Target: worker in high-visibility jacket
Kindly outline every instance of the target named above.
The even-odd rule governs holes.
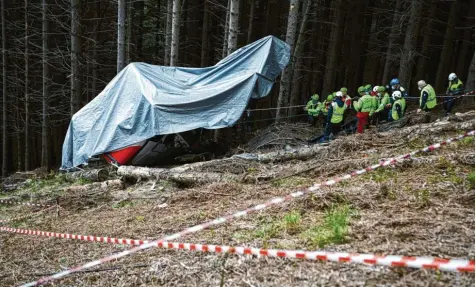
[[[378,116],[379,120],[387,120],[388,113],[390,108],[391,108],[391,104],[390,97],[386,90],[386,87],[382,86],[378,86],[377,88],[378,106],[374,113],[379,115]]]
[[[423,110],[424,111],[429,111],[433,109],[436,105],[437,103],[436,98],[436,94],[434,89],[431,85],[427,84],[424,80],[421,80],[417,82],[418,88],[421,92],[420,94],[419,107],[416,112],[419,113]]]
[[[357,126],[357,132],[359,133],[363,133],[364,127],[368,124],[369,114],[374,112],[376,108],[376,99],[371,96],[367,91],[369,89],[365,89],[365,93],[364,94],[358,101],[353,103],[354,107],[354,108],[357,112],[358,123]]]
[[[389,113],[388,121],[395,121],[401,119],[404,115],[406,107],[406,102],[404,98],[402,97],[402,93],[399,91],[395,91],[392,93],[393,105],[392,103],[392,108]]]
[[[329,105],[327,117],[327,123],[324,135],[323,140],[329,140],[331,133],[334,137],[340,132],[344,117],[344,113],[346,109],[344,102],[342,98],[343,94],[342,92],[338,91],[334,99],[330,105]]]
[[[372,89],[372,85],[368,84],[364,86],[364,94],[366,94],[371,95]]]
[[[455,73],[451,73],[448,78],[449,82],[449,84],[446,92],[449,97],[445,99],[444,104],[445,115],[449,115],[450,114],[453,107],[457,98],[457,96],[462,95],[464,91],[464,86],[463,82],[459,79]]]
[[[323,117],[323,128],[325,129],[327,125],[328,114],[328,110],[334,98],[332,94],[329,94],[326,99],[321,105],[321,109],[320,113]]]
[[[341,93],[342,91],[342,99],[346,107],[346,108],[350,108],[352,104],[352,99],[348,93],[348,89],[346,87],[342,87],[340,90]]]
[[[365,88],[363,87],[365,86],[360,86],[357,90],[358,96],[361,97],[364,95]]]
[[[398,78],[395,78],[390,81],[390,86],[392,93],[395,91],[400,91],[402,96],[402,98],[404,98],[408,97],[408,94],[406,90],[401,85],[400,87],[400,82]]]
[[[308,114],[308,119],[310,124],[313,125],[316,123],[318,117],[321,110],[322,106],[321,102],[319,102],[319,95],[317,94],[313,94],[304,109]]]

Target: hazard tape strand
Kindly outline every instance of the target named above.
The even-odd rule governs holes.
[[[155,246],[159,248],[216,253],[228,253],[242,255],[250,255],[270,257],[298,259],[358,263],[362,264],[407,267],[421,269],[427,269],[456,272],[474,272],[474,261],[462,259],[447,259],[431,257],[421,257],[390,255],[382,255],[319,251],[288,250],[266,249],[247,247],[242,246],[237,247],[222,245],[196,244],[190,243],[170,242],[158,241]],[[0,227],[0,231],[28,235],[42,236],[45,237],[77,240],[89,242],[97,242],[113,244],[130,245],[140,245],[149,243],[149,240],[141,240],[117,238],[70,234],[32,230],[20,229],[5,227]]]
[[[236,218],[243,217],[250,213],[263,210],[271,206],[285,202],[311,193],[316,191],[322,186],[331,186],[343,180],[347,180],[358,175],[364,174],[377,168],[395,164],[398,160],[407,159],[420,152],[430,152],[452,142],[457,141],[469,136],[474,136],[474,130],[452,138],[448,139],[439,143],[431,145],[422,149],[383,161],[363,169],[352,172],[341,177],[332,179],[312,186],[305,190],[292,193],[284,197],[277,197],[265,203],[222,217],[217,218],[211,221],[191,227],[174,234],[165,237],[158,240],[142,244],[129,250],[127,250],[81,265],[62,271],[51,276],[47,276],[21,286],[36,286],[65,277],[78,271],[91,268],[138,252],[156,246],[161,241],[172,241],[185,235],[197,232],[213,226],[222,224]]]

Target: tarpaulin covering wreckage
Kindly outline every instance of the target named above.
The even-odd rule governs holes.
[[[214,129],[232,126],[241,116],[251,98],[261,98],[268,95],[276,78],[289,62],[290,50],[286,43],[273,36],[267,36],[236,51],[213,66],[204,68],[190,68],[159,66],[142,63],[131,63],[113,78],[101,93],[72,117],[63,145],[62,162],[62,169],[68,169],[86,163],[91,157],[120,149],[141,142],[158,135],[179,133],[199,128]]]

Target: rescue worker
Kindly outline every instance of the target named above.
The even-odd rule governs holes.
[[[462,81],[458,79],[456,74],[455,73],[451,73],[448,78],[449,82],[449,84],[446,92],[449,97],[445,99],[444,104],[444,108],[446,116],[450,114],[453,107],[457,98],[457,96],[462,95],[464,91],[464,85]]]
[[[392,94],[393,103],[392,105],[392,109],[390,110],[388,120],[389,122],[394,121],[401,119],[404,115],[406,107],[406,102],[404,98],[402,97],[402,93],[399,91],[394,91]]]
[[[321,104],[319,101],[319,94],[315,94],[311,96],[311,98],[304,109],[308,114],[308,120],[311,125],[315,125],[317,118],[318,117],[321,110]]]
[[[364,86],[360,86],[357,90],[358,96],[361,97],[364,95],[364,89],[365,91]]]
[[[369,95],[371,94],[372,90],[372,86],[369,84],[368,84],[364,86],[364,93],[368,94]]]
[[[417,82],[418,88],[421,92],[420,94],[419,107],[416,112],[419,113],[423,110],[424,111],[429,111],[433,109],[436,105],[437,103],[436,98],[436,94],[434,89],[431,85],[427,84],[424,80],[421,80]]]
[[[388,93],[386,92],[386,88],[383,86],[379,86],[377,89],[377,95],[379,99],[379,103],[377,109],[375,110],[375,114],[378,114],[378,119],[381,120],[387,120],[389,110],[391,107],[390,97]]]
[[[359,133],[363,133],[364,127],[368,124],[369,114],[374,111],[375,107],[375,98],[373,98],[366,92],[367,88],[364,94],[358,101],[353,103],[354,107],[354,108],[357,112],[358,123],[357,128],[357,132]]]
[[[330,95],[328,95],[326,99],[321,105],[321,113],[323,116],[323,129],[325,129],[327,125],[328,111],[329,107],[331,104],[334,98],[331,93]]]
[[[342,99],[345,104],[346,108],[350,108],[352,104],[352,98],[347,93],[348,91],[346,87],[342,87],[340,90],[341,93],[343,94]]]
[[[408,95],[408,94],[404,88],[400,86],[400,82],[398,78],[395,78],[390,81],[390,85],[392,94],[392,96],[394,91],[400,91],[402,96],[402,98],[406,98]]]
[[[369,122],[370,120],[371,124],[376,125],[378,120],[377,116],[374,117],[374,115],[379,106],[380,101],[379,96],[378,90],[379,86],[374,86],[370,94],[371,95],[373,100],[372,105],[373,110],[369,114]]]
[[[338,91],[335,98],[329,106],[328,111],[327,119],[327,123],[324,136],[321,140],[321,142],[330,140],[331,133],[334,137],[340,132],[344,117],[344,113],[346,109],[345,105],[342,98],[343,94],[342,92]]]

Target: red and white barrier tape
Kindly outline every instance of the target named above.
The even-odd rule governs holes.
[[[220,225],[233,219],[245,216],[250,213],[262,210],[270,206],[282,203],[290,200],[316,191],[322,186],[331,186],[343,180],[346,180],[384,166],[395,164],[398,160],[407,159],[420,152],[427,152],[432,151],[454,141],[457,141],[469,136],[474,136],[474,130],[453,138],[450,138],[440,143],[435,144],[413,152],[389,159],[360,170],[355,171],[349,174],[314,185],[306,190],[295,192],[284,197],[275,198],[267,202],[223,217],[217,218],[211,221],[191,227],[177,233],[165,237],[158,240],[142,244],[129,250],[127,250],[78,266],[72,268],[52,275],[41,278],[39,280],[28,283],[21,286],[37,286],[47,282],[59,279],[81,270],[90,268],[113,260],[118,259],[155,246],[161,241],[169,241],[174,240],[188,234],[200,231],[215,225]]]
[[[155,246],[160,248],[207,252],[214,253],[228,253],[244,255],[251,255],[271,257],[290,258],[295,258],[300,259],[358,263],[362,264],[392,266],[416,268],[421,269],[430,269],[455,272],[474,272],[475,265],[474,261],[461,259],[446,259],[430,257],[414,257],[390,255],[385,256],[370,254],[360,254],[340,252],[289,250],[265,249],[245,247],[236,247],[221,245],[214,245],[168,242],[159,241]],[[22,234],[67,239],[73,239],[82,241],[129,245],[140,245],[150,243],[146,240],[122,239],[117,238],[79,235],[40,231],[20,229],[5,227],[0,227],[0,231]]]
[[[39,214],[43,212],[51,209],[57,206],[51,206],[49,207],[39,211],[22,216],[17,217],[3,220],[0,220],[0,223],[10,222],[12,221],[19,220],[27,218],[38,215]]]
[[[44,207],[50,207],[54,205],[52,205],[37,203],[21,202],[8,199],[0,199],[0,203],[2,204],[17,205],[25,205],[29,206]]]

